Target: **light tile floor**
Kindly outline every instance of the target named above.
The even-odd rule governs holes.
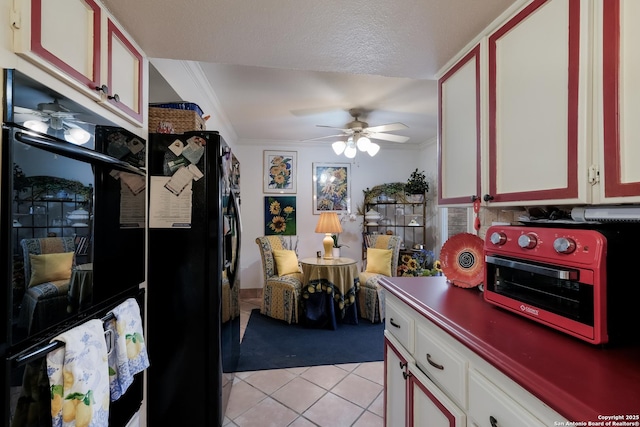
[[[287,427],[304,427],[308,426],[333,427],[347,426],[362,427],[382,427],[384,406],[383,387],[384,368],[381,360],[377,362],[318,366],[237,373],[226,412],[224,427]],[[243,299],[241,303],[241,335],[243,335],[251,310],[260,306],[260,299]]]

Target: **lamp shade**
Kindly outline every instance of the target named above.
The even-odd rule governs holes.
[[[324,259],[333,259],[332,252],[333,241],[331,234],[341,233],[343,230],[336,212],[322,212],[321,214],[315,230],[316,233],[325,233],[325,236],[323,240],[324,254]]]
[[[339,219],[337,213],[333,212],[322,212],[321,214],[315,230],[316,233],[328,233],[332,234],[341,233],[343,230]]]

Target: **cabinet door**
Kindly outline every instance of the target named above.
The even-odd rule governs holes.
[[[424,375],[420,371],[415,365],[409,364],[408,393],[409,419],[408,427],[419,427],[423,426],[438,427],[461,427],[466,426],[466,414],[452,402],[446,396],[441,390]]]
[[[407,408],[406,401],[406,371],[407,361],[396,348],[385,338],[385,359],[384,363],[385,369],[385,425],[389,427],[399,427],[406,426],[406,412]]]
[[[108,58],[107,83],[109,90],[109,103],[137,121],[142,123],[142,104],[143,70],[143,56],[117,27],[112,20],[108,19],[107,33],[108,41]]]
[[[488,41],[489,89],[489,183],[488,190],[493,202],[588,202],[589,195],[585,178],[587,171],[588,76],[589,62],[588,54],[589,16],[588,5],[578,0],[534,0],[490,36]]]
[[[30,15],[29,22],[22,22],[23,31],[15,32],[14,47],[17,53],[55,73],[59,77],[63,78],[69,82],[82,88],[97,99],[100,95],[94,90],[100,81],[101,33],[101,10],[97,3],[92,0],[58,0],[54,1],[32,0],[30,2],[22,1],[20,10],[21,20],[27,20]]]
[[[634,0],[608,0],[602,2],[602,92],[603,142],[600,155],[604,158],[601,177],[603,184],[601,198],[607,202],[640,202],[640,170],[637,166],[637,161],[640,157],[640,123],[637,119],[640,112],[640,82],[637,78],[640,74],[640,46],[637,42],[640,38],[640,29],[637,24],[640,14],[640,3]]]
[[[478,45],[447,72],[439,81],[439,143],[438,199],[440,205],[450,204],[471,203],[471,196],[480,196],[481,176],[480,101],[480,46]]]

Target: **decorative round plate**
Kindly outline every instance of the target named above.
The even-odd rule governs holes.
[[[468,233],[460,233],[449,238],[442,247],[440,257],[442,271],[449,281],[454,285],[465,288],[471,288],[480,285],[484,279],[483,240],[478,236]]]

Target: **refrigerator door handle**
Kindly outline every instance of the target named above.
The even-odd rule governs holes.
[[[234,258],[232,261],[232,265],[231,269],[228,269],[228,275],[230,287],[234,287],[240,257],[241,237],[242,231],[238,201],[236,195],[232,189],[230,192],[230,201],[233,211],[233,219],[235,223],[236,237],[236,248]]]

